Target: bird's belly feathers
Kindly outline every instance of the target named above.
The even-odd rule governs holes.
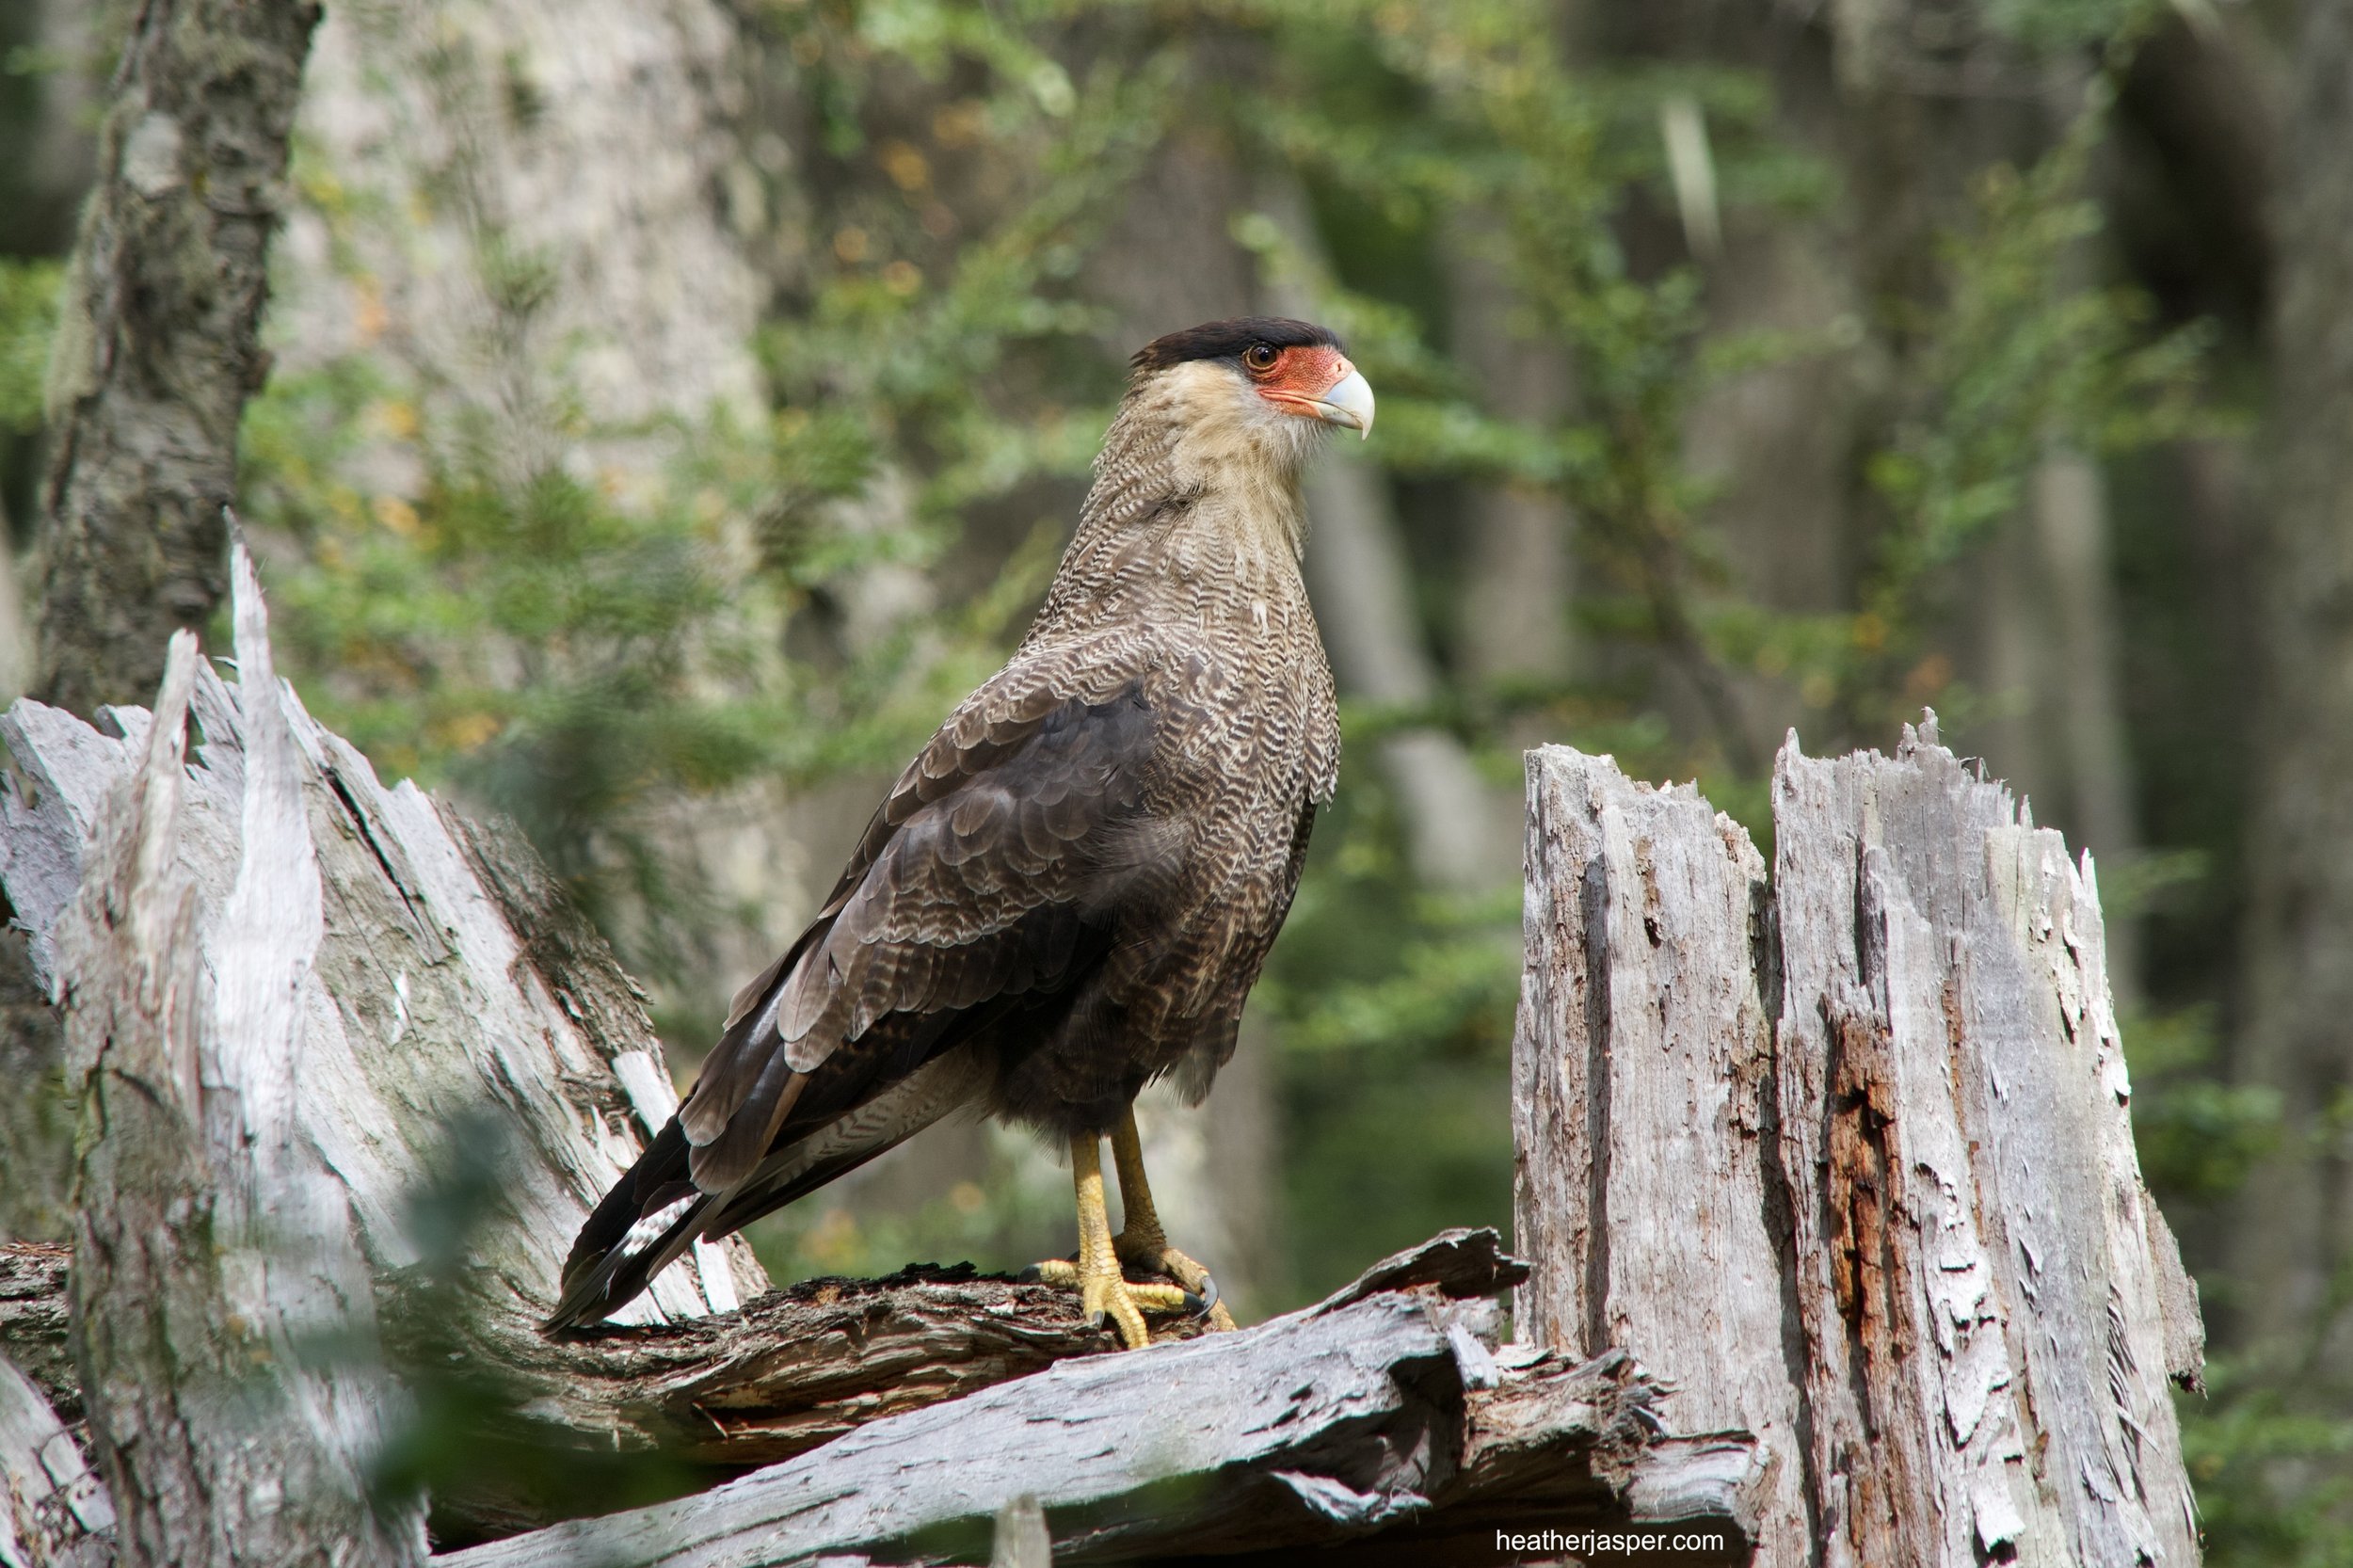
[[[1167,659],[1144,685],[1157,725],[1154,762],[1136,817],[1107,835],[1100,852],[1113,868],[1121,891],[1096,913],[1104,956],[1067,995],[1041,1008],[1029,1028],[1002,1033],[993,1110],[1058,1134],[1109,1127],[1144,1083],[1170,1073],[1196,1099],[1232,1050],[1240,1015],[1295,892],[1314,806],[1329,797],[1338,745],[1337,712],[1320,643],[1289,657],[1231,658],[1195,648]]]

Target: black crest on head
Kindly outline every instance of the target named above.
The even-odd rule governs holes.
[[[1137,373],[1151,373],[1192,360],[1239,358],[1254,344],[1263,343],[1278,349],[1308,346],[1343,347],[1337,336],[1324,328],[1284,317],[1243,317],[1204,324],[1158,338],[1134,354],[1130,364]]]

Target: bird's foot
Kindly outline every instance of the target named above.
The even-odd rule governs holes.
[[[1022,1280],[1080,1290],[1081,1314],[1094,1322],[1109,1321],[1118,1332],[1127,1349],[1142,1348],[1151,1342],[1144,1313],[1198,1313],[1206,1306],[1201,1298],[1177,1286],[1130,1283],[1120,1272],[1115,1261],[1100,1270],[1090,1270],[1070,1259],[1048,1259],[1031,1266],[1021,1273]]]
[[[1205,1318],[1212,1332],[1233,1331],[1238,1325],[1223,1301],[1217,1284],[1205,1266],[1167,1243],[1157,1228],[1140,1232],[1132,1225],[1114,1238],[1114,1253],[1128,1266],[1160,1274],[1176,1282],[1191,1299],[1195,1315]]]

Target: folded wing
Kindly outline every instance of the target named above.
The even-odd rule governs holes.
[[[607,1316],[699,1236],[719,1236],[850,1170],[987,1090],[992,1054],[973,1047],[1015,1029],[1032,1037],[1077,1026],[1108,1004],[1132,968],[1110,960],[1122,943],[1150,927],[1180,872],[1189,826],[1146,806],[1159,722],[1138,680],[1071,696],[1015,667],[975,694],[914,760],[883,803],[823,910],[788,952],[739,994],[721,1037],[680,1112],[592,1214],[568,1261],[552,1329]]]

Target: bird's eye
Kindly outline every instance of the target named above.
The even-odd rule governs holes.
[[[1279,356],[1276,349],[1269,344],[1257,343],[1248,348],[1242,357],[1246,366],[1253,371],[1261,373],[1273,369]]]

